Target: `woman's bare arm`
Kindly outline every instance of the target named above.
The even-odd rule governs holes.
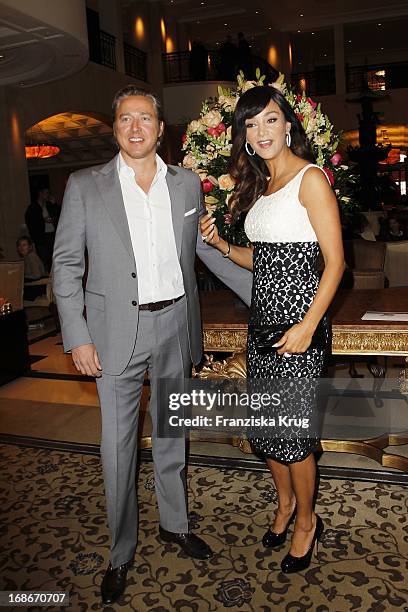
[[[337,201],[333,192],[327,180],[320,169],[315,168],[307,170],[302,181],[299,196],[301,203],[305,206],[311,223],[315,232],[324,258],[325,268],[313,301],[302,322],[293,326],[281,339],[279,353],[290,352],[288,353],[304,352],[310,345],[313,334],[319,322],[324,315],[333,299],[344,272],[345,268],[340,219]]]
[[[215,223],[215,219],[211,215],[207,214],[201,217],[200,222],[200,228],[202,236],[206,238],[206,243],[212,245],[224,255],[228,254],[229,259],[238,265],[251,271],[253,268],[253,247],[241,247],[234,245],[232,245],[220,237]]]

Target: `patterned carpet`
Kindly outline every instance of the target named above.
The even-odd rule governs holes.
[[[139,487],[140,511],[140,537],[134,567],[129,573],[129,588],[117,609],[142,612],[243,610],[256,612],[285,611],[347,612],[351,611],[378,612],[389,610],[408,610],[408,525],[408,490],[402,486],[337,480],[321,480],[317,509],[324,521],[326,530],[317,556],[308,570],[302,574],[288,576],[279,572],[279,564],[289,544],[276,551],[264,550],[260,542],[269,518],[273,515],[276,502],[270,479],[266,473],[199,467],[189,467],[190,517],[192,529],[203,535],[216,553],[209,562],[187,559],[174,544],[161,544],[157,536],[158,522],[151,463],[140,468]],[[70,611],[101,610],[99,587],[108,557],[108,534],[105,522],[105,507],[99,458],[48,450],[0,446],[0,501],[3,518],[0,529],[0,590],[54,590],[70,592]]]

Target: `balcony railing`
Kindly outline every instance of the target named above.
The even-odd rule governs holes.
[[[356,92],[360,92],[368,90],[375,91],[385,91],[391,89],[408,88],[408,62],[399,62],[397,63],[381,64],[365,66],[349,66],[347,69],[347,90],[349,93]]]
[[[115,36],[112,35],[100,29],[100,54],[101,64],[110,68],[116,71],[116,64],[115,41]]]
[[[197,54],[187,51],[163,54],[162,58],[164,78],[165,83],[176,83],[197,81],[218,80],[228,80],[235,81],[238,67],[226,69],[220,51],[209,50],[201,55],[197,56]],[[263,59],[253,55],[252,60],[253,71],[259,66],[260,72],[266,76],[265,83],[274,82],[278,76],[278,72]],[[254,75],[246,75],[253,79]]]
[[[124,43],[124,52],[125,70],[126,74],[135,78],[147,82],[147,55],[146,53],[127,43]]]
[[[336,93],[335,88],[336,88],[335,73],[333,65],[317,67],[314,71],[306,71],[291,74],[291,83],[294,90],[300,92],[304,91],[308,96],[331,95]]]

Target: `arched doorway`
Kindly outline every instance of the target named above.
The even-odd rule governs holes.
[[[43,186],[49,187],[57,202],[61,202],[68,177],[73,171],[82,168],[105,163],[115,155],[117,150],[114,140],[110,118],[106,116],[89,112],[81,112],[67,111],[46,118],[29,128],[26,132],[26,145],[35,143],[53,145],[57,146],[60,150],[58,154],[47,158],[34,157],[27,160],[31,196],[33,200],[38,189]]]

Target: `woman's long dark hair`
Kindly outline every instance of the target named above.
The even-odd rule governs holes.
[[[266,191],[267,185],[268,168],[263,159],[257,155],[249,156],[245,150],[246,134],[246,128],[245,121],[252,118],[264,110],[271,100],[277,104],[283,113],[286,121],[291,123],[291,149],[294,154],[304,159],[314,163],[315,159],[304,130],[299,120],[291,107],[283,95],[277,88],[266,86],[256,86],[243,94],[238,101],[233,117],[232,132],[232,148],[229,166],[229,172],[236,182],[236,188],[229,201],[229,208],[235,221],[242,212],[247,212],[261,195]]]

